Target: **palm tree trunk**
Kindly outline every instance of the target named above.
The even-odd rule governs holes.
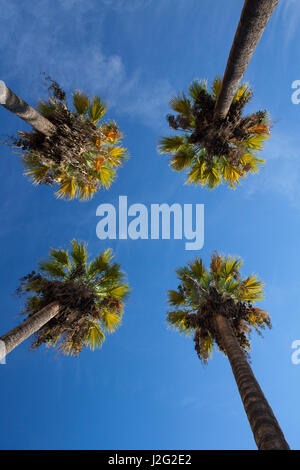
[[[216,104],[215,112],[215,116],[221,118],[225,118],[229,110],[231,104],[240,82],[247,68],[254,51],[263,33],[268,21],[272,14],[279,0],[245,0],[240,20],[229,56],[223,80],[222,88]]]
[[[42,134],[48,136],[52,135],[55,131],[55,126],[48,120],[38,113],[35,109],[30,106],[10,90],[3,81],[0,81],[0,104],[10,111],[15,114],[21,118]]]
[[[19,325],[1,337],[0,336],[0,340],[5,347],[0,350],[6,355],[30,336],[37,331],[54,317],[58,314],[60,306],[58,302],[53,302],[46,306],[35,314],[29,317]],[[0,360],[4,358],[0,357]]]
[[[221,315],[216,316],[216,327],[229,360],[249,422],[254,435],[254,438],[259,450],[288,450],[289,446],[285,439],[282,431],[256,379],[248,362],[235,337],[231,326],[227,319]]]

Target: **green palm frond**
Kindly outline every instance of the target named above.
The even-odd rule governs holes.
[[[177,171],[181,171],[186,168],[190,167],[195,158],[195,152],[191,145],[183,145],[172,157],[170,161],[170,164],[171,168]]]
[[[206,272],[202,259],[197,257],[193,262],[194,263],[189,263],[190,271],[191,269],[191,274],[199,281],[203,279],[206,275]]]
[[[25,172],[24,172],[26,176],[30,177],[34,185],[38,185],[44,182],[49,172],[49,167],[46,165],[42,164],[37,166],[28,160],[27,162],[24,162],[26,168]]]
[[[181,93],[173,97],[172,97],[169,103],[172,109],[176,112],[181,114],[186,117],[190,117],[192,112],[191,103],[189,99],[186,96],[184,92]]]
[[[39,264],[39,268],[42,272],[51,276],[58,279],[64,279],[66,276],[65,267],[60,263],[54,260],[49,259],[51,260],[41,261]]]
[[[186,335],[190,335],[194,329],[187,325],[186,321],[187,313],[181,310],[175,310],[177,311],[172,311],[167,313],[167,320],[168,326],[175,329],[180,333]]]
[[[86,265],[88,256],[87,253],[87,244],[83,242],[72,240],[71,243],[72,249],[70,253],[70,255],[75,265]]]
[[[198,99],[199,95],[204,91],[207,91],[207,81],[205,80],[194,80],[188,88],[189,92],[189,93],[194,102]]]
[[[215,99],[217,100],[221,91],[222,87],[222,78],[219,77],[215,77],[215,78],[212,85],[212,92]]]
[[[112,250],[108,249],[103,252],[103,253],[92,260],[89,264],[87,268],[87,275],[93,277],[102,273],[109,267],[109,264],[113,257]]]
[[[158,147],[160,153],[170,153],[178,150],[184,145],[185,141],[184,137],[183,136],[175,135],[176,136],[166,137],[162,137],[159,141]]]
[[[168,296],[168,302],[170,305],[177,306],[182,305],[185,303],[185,299],[184,296],[180,292],[172,290],[169,290],[167,294]]]
[[[70,263],[68,251],[63,249],[55,249],[51,248],[50,251],[50,259],[53,259],[64,267],[68,267],[69,268],[71,264]]]
[[[77,90],[72,94],[73,100],[73,104],[77,113],[82,117],[86,115],[90,106],[90,100],[87,94],[84,93]]]
[[[184,282],[190,277],[190,269],[186,266],[182,268],[177,268],[175,271],[175,272],[180,280]]]
[[[42,116],[43,116],[46,118],[50,116],[53,112],[55,110],[55,106],[54,103],[48,102],[50,101],[39,100],[38,105],[37,107]]]
[[[102,118],[106,112],[107,110],[107,104],[102,100],[100,96],[96,96],[92,101],[88,109],[88,115],[91,121],[95,123],[98,123]]]

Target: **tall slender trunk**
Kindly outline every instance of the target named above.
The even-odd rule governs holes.
[[[240,20],[229,56],[223,80],[222,88],[216,104],[215,113],[215,117],[225,118],[229,110],[231,104],[240,82],[247,68],[253,53],[263,33],[268,21],[272,14],[279,0],[245,0]]]
[[[0,104],[13,113],[24,120],[38,131],[44,135],[49,136],[55,132],[55,127],[50,121],[45,118],[29,105],[10,90],[3,81],[0,81]]]
[[[0,349],[2,353],[6,355],[30,336],[37,331],[54,317],[58,314],[60,306],[58,302],[53,302],[46,306],[35,314],[29,317],[25,320],[19,325],[1,337],[0,336],[0,340],[5,347]],[[4,358],[0,357],[0,360]]]
[[[282,431],[258,383],[246,358],[239,345],[229,322],[224,316],[218,315],[216,318],[216,326],[224,348],[228,357],[249,422],[254,435],[254,438],[259,450],[288,450],[289,446],[286,441]]]

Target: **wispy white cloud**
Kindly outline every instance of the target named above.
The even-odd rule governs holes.
[[[0,50],[3,66],[0,78],[9,83],[22,78],[18,92],[23,94],[25,99],[36,100],[43,91],[41,87],[41,72],[44,72],[56,80],[69,92],[75,88],[84,89],[90,93],[101,94],[106,98],[114,112],[138,116],[142,122],[157,128],[164,119],[164,110],[172,91],[171,86],[165,78],[158,78],[155,83],[146,80],[141,69],[130,70],[122,57],[118,54],[108,53],[104,47],[105,39],[101,33],[110,9],[132,11],[150,3],[153,0],[113,0],[101,0],[100,3],[94,0],[41,0],[33,10],[26,2],[19,8],[16,0],[0,0],[0,35],[1,39]],[[93,13],[92,25],[97,34],[88,34],[91,26],[91,8]]]
[[[300,20],[300,4],[299,0],[285,0],[278,3],[277,12],[277,18],[281,17],[284,25],[283,32],[284,30],[284,37],[285,45],[287,45],[291,42],[299,28]]]

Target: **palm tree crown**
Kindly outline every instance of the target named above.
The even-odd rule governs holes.
[[[250,100],[252,96],[252,91],[246,84],[242,84],[236,93],[226,118],[215,117],[214,112],[216,103],[222,87],[222,80],[216,77],[210,91],[205,80],[194,81],[189,88],[189,98],[184,92],[172,98],[169,105],[178,115],[167,115],[169,126],[173,129],[183,131],[184,134],[161,138],[159,144],[159,152],[172,154],[170,165],[174,171],[188,170],[187,183],[200,184],[211,189],[222,183],[227,183],[231,188],[235,188],[241,178],[245,177],[248,173],[255,173],[264,161],[256,156],[257,151],[262,150],[263,143],[270,135],[270,128],[271,122],[266,111],[259,111],[243,118],[242,113],[245,106]]]
[[[180,282],[177,290],[168,291],[169,304],[176,309],[167,313],[167,319],[169,326],[175,327],[179,332],[187,334],[194,333],[195,349],[200,359],[205,363],[211,355],[214,343],[222,352],[226,354],[216,329],[214,320],[216,315],[223,315],[228,319],[239,344],[242,350],[247,354],[250,350],[249,334],[252,328],[259,332],[267,326],[271,327],[269,313],[252,305],[263,296],[263,283],[259,281],[256,275],[251,275],[246,278],[242,278],[239,271],[243,262],[238,258],[229,256],[225,257],[214,252],[211,259],[210,269],[205,269],[202,260],[198,258],[187,266],[176,271]]]
[[[46,184],[51,185],[58,184],[57,197],[72,199],[76,197],[83,199],[90,199],[96,191],[103,187],[108,189],[116,176],[116,169],[122,165],[123,161],[127,156],[126,150],[120,144],[122,136],[116,123],[101,121],[108,107],[98,95],[91,99],[84,93],[77,91],[73,93],[72,100],[73,108],[69,109],[66,99],[66,95],[59,85],[48,77],[51,82],[49,89],[49,97],[46,101],[40,100],[38,106],[39,112],[55,126],[56,131],[50,136],[46,136],[35,130],[31,132],[18,132],[18,138],[12,138],[11,146],[17,147],[20,151],[27,175],[32,179],[35,184]]]
[[[121,324],[124,302],[129,294],[129,286],[124,281],[124,276],[118,264],[111,261],[113,257],[111,250],[107,250],[89,262],[86,246],[84,243],[73,240],[71,244],[71,251],[60,249],[51,249],[48,259],[39,263],[39,271],[30,274],[21,279],[20,286],[18,290],[18,294],[29,294],[26,301],[24,312],[27,316],[33,315],[55,300],[60,304],[59,314],[54,317],[37,332],[32,347],[37,347],[44,343],[49,346],[57,346],[61,352],[77,356],[84,346],[90,345],[92,349],[101,346],[105,338],[105,332],[111,333]]]

